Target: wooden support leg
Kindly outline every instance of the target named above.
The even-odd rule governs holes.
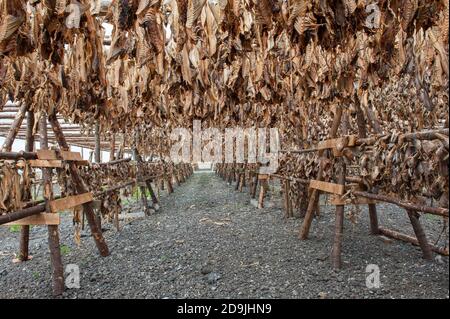
[[[148,189],[150,193],[151,198],[154,205],[159,203],[158,198],[157,200],[157,196],[156,196],[151,184],[151,180],[147,180],[146,183]]]
[[[50,253],[50,257],[52,266],[53,295],[58,296],[64,292],[64,274],[61,255],[59,237],[59,230],[57,225],[48,225],[48,241]],[[42,174],[44,194],[44,198],[47,202],[47,213],[51,213],[48,202],[53,199],[52,170],[49,168],[42,169]],[[40,150],[48,150],[47,123],[46,113],[43,113],[40,122]]]
[[[239,181],[239,192],[242,192],[243,190],[243,189],[245,182],[245,172],[244,172],[242,173],[241,173]]]
[[[110,139],[110,156],[109,161],[114,161],[115,159],[115,145],[116,147],[115,133],[112,133]]]
[[[25,261],[29,260],[29,238],[30,226],[26,225],[21,227],[20,244],[19,261]],[[28,152],[34,152],[34,138],[33,134],[34,120],[34,111],[28,111],[27,120],[26,136],[26,140],[25,151]],[[31,190],[31,185],[29,189],[25,189],[25,193],[23,197],[23,201],[28,201],[32,199]]]
[[[432,260],[433,254],[425,233],[420,223],[419,218],[420,215],[416,212],[408,210],[408,215],[409,217],[419,244],[422,250],[423,254],[423,258],[427,260]]]
[[[231,186],[234,178],[234,166],[232,166],[229,168],[228,177],[228,182]]]
[[[241,177],[240,167],[238,167],[239,172],[236,173],[236,175],[237,175],[235,179],[236,179],[235,191],[238,191],[239,190]]]
[[[180,179],[178,175],[180,174],[176,173],[174,175],[175,182],[177,186],[180,186],[181,182],[180,183]]]
[[[149,207],[146,195],[146,188],[143,186],[141,186],[139,187],[141,195],[141,199],[144,209],[144,211],[146,215],[150,215],[150,207]]]
[[[290,213],[289,208],[290,203],[289,184],[289,180],[284,180],[283,183],[283,194],[285,213],[285,218],[289,218],[290,217]]]
[[[95,125],[95,149],[94,154],[96,164],[101,162],[101,147],[100,142],[101,144],[100,131],[100,123],[97,121]]]
[[[173,193],[174,192],[172,184],[170,175],[166,177],[167,189],[169,194]]]
[[[316,200],[319,196],[319,194],[318,190],[314,189],[313,190],[310,196],[307,209],[303,222],[300,233],[300,239],[305,240],[308,238],[309,232],[314,215],[315,207],[316,209]]]
[[[94,210],[91,203],[83,204],[83,210],[91,230],[91,232],[101,256],[105,257],[109,255],[109,250],[102,233],[97,224]],[[56,118],[56,114],[55,114],[51,116],[50,115],[49,119],[53,129],[55,137],[59,145],[62,150],[69,150],[69,147],[67,143],[59,123]],[[69,163],[69,169],[71,177],[78,194],[82,194],[88,192],[78,172],[78,169],[75,163]]]
[[[262,180],[260,184],[261,184],[260,189],[259,197],[258,202],[258,208],[260,209],[264,208],[264,199],[268,189],[268,181],[266,180]]]
[[[334,269],[340,269],[342,265],[341,258],[341,251],[343,234],[344,218],[344,213],[345,205],[337,205],[336,208],[335,227],[335,231],[334,240],[331,259],[332,263]],[[342,157],[339,161],[339,167],[340,171],[339,172],[338,183],[345,186],[345,177],[346,167],[345,162]]]
[[[299,208],[300,212],[300,214],[299,214],[301,218],[304,218],[306,214],[308,207],[308,192],[306,189],[301,196]]]
[[[252,192],[251,196],[254,200],[256,197],[257,189],[259,180],[258,179],[258,175],[256,174],[254,174],[253,179]]]
[[[369,210],[370,228],[371,234],[374,235],[379,235],[380,231],[379,230],[378,218],[377,213],[376,204],[369,204],[368,206]]]

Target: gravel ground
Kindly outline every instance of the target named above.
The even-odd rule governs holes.
[[[343,249],[343,270],[332,271],[329,257],[333,234],[334,219],[332,207],[321,207],[321,218],[313,222],[309,241],[300,241],[297,236],[301,219],[284,219],[279,199],[271,201],[266,209],[259,210],[251,205],[248,193],[239,193],[215,175],[202,173],[194,175],[171,195],[162,195],[161,209],[157,214],[127,223],[119,233],[110,225],[104,226],[110,229],[104,233],[112,255],[101,259],[89,234],[82,237],[82,244],[79,248],[74,242],[70,216],[64,216],[60,229],[64,264],[78,264],[81,275],[80,289],[66,289],[63,298],[449,298],[449,273],[448,258],[437,256],[433,262],[423,261],[419,248],[400,242],[388,243],[374,236],[369,236],[367,210],[362,208],[356,225],[346,219]],[[47,243],[47,231],[45,227],[32,227],[30,249],[34,258],[27,263],[15,264],[11,262],[18,249],[18,233],[6,227],[0,227],[0,298],[51,298],[51,276]],[[380,224],[411,233],[411,228],[405,212],[393,206],[379,205]],[[378,290],[366,288],[366,267],[370,264],[379,265],[381,286]],[[436,238],[442,230],[442,220],[435,218],[421,218],[431,238]]]

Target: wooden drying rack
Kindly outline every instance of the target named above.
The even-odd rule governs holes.
[[[341,252],[343,232],[344,209],[346,205],[368,205],[371,235],[383,235],[390,238],[403,241],[420,247],[424,258],[428,260],[432,259],[432,252],[448,256],[450,249],[432,246],[429,242],[419,220],[419,212],[448,218],[450,211],[446,208],[432,207],[424,205],[419,205],[402,201],[394,197],[372,193],[366,190],[364,185],[359,177],[346,176],[346,170],[345,157],[352,158],[354,148],[366,145],[372,145],[381,138],[387,135],[378,135],[368,138],[362,133],[362,137],[351,135],[338,138],[334,137],[317,143],[316,147],[304,150],[282,151],[281,153],[301,154],[319,152],[319,158],[328,150],[337,160],[337,164],[339,171],[336,184],[323,181],[323,170],[320,164],[318,178],[314,180],[307,180],[284,176],[276,174],[262,175],[255,170],[249,171],[246,164],[224,164],[216,166],[216,173],[229,183],[236,182],[236,190],[242,191],[242,187],[245,186],[245,175],[249,176],[250,184],[249,191],[252,198],[256,197],[257,183],[261,184],[258,200],[258,208],[263,208],[265,195],[268,189],[268,180],[274,178],[282,181],[285,217],[293,217],[292,202],[290,198],[290,186],[292,182],[308,185],[310,192],[307,210],[300,231],[300,239],[304,240],[308,238],[312,221],[319,208],[318,204],[320,194],[331,194],[331,205],[336,206],[335,235],[331,256],[333,268],[341,268]],[[406,210],[416,237],[404,234],[379,226],[376,204],[381,202],[392,203]],[[432,139],[436,138],[448,142],[449,128],[399,135],[399,140],[408,141],[416,139]],[[338,126],[334,124],[331,135],[335,136]],[[334,121],[340,121],[339,111]],[[352,194],[352,200],[346,199],[348,194]]]
[[[175,177],[164,168],[163,174],[156,176],[144,176],[94,194],[88,191],[79,173],[79,166],[89,165],[89,161],[83,160],[80,153],[70,152],[69,144],[64,135],[63,130],[55,113],[49,117],[43,112],[40,119],[39,128],[40,150],[34,152],[34,113],[25,104],[21,104],[6,137],[0,153],[0,160],[14,160],[17,168],[22,169],[27,165],[33,168],[40,168],[42,172],[42,181],[44,193],[44,200],[31,202],[31,187],[25,190],[23,209],[0,216],[0,225],[21,225],[21,235],[19,261],[29,261],[29,235],[30,225],[44,225],[48,226],[50,256],[52,268],[53,292],[55,296],[63,294],[64,288],[64,274],[60,250],[58,225],[60,224],[60,217],[59,213],[77,207],[83,207],[83,219],[86,218],[100,255],[104,257],[109,255],[109,250],[102,233],[101,226],[101,220],[94,211],[99,201],[94,198],[101,198],[110,193],[132,185],[138,185],[141,190],[141,197],[147,216],[152,207],[159,207],[157,198],[150,183],[155,179],[166,183],[169,193],[173,193],[172,178],[178,183],[184,182],[193,172],[192,168],[184,164],[179,165],[175,172]],[[77,193],[72,196],[62,197],[53,195],[52,178],[53,169],[60,169],[67,168]],[[13,143],[17,136],[27,113],[26,134],[26,142],[25,151],[17,152],[11,152]],[[48,148],[47,120],[53,131],[54,139],[59,146],[59,150],[52,150]],[[95,149],[96,155],[96,161],[99,162],[101,144],[97,128]],[[108,163],[97,163],[101,165],[114,165],[129,161],[132,159],[113,160]],[[146,173],[141,171],[139,163],[143,160],[135,151],[138,168],[138,177]],[[152,206],[148,205],[146,194],[146,188],[148,189],[152,200]]]

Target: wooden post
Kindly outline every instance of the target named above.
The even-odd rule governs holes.
[[[301,227],[299,239],[306,240],[308,237],[311,225],[314,215],[314,213],[318,204],[320,192],[316,189],[313,189],[309,198],[308,206],[303,223]],[[337,134],[338,129],[340,125],[342,116],[342,107],[338,107],[334,116],[333,123],[330,133],[330,138],[335,138]],[[322,149],[318,154],[320,159],[318,175],[317,180],[322,180],[324,172],[323,173],[324,167],[323,169],[322,159],[324,152]]]
[[[287,179],[283,181],[284,187],[284,199],[285,213],[285,217],[288,218],[293,217],[292,214],[292,205],[290,197],[290,181]]]
[[[30,225],[25,225],[21,227],[20,244],[19,261],[25,261],[29,260],[29,239]],[[34,152],[34,138],[33,134],[34,120],[34,111],[28,111],[27,118],[26,139],[25,152]],[[23,197],[23,201],[28,201],[32,199],[31,190],[31,185],[30,188],[25,189],[25,193]]]
[[[301,218],[304,218],[306,214],[308,206],[308,190],[306,189],[301,196],[300,200],[299,209],[299,214]]]
[[[365,138],[367,137],[367,133],[366,122],[365,117],[360,105],[357,105],[356,110],[356,115],[358,130],[358,137],[361,138]],[[378,223],[378,218],[377,213],[376,204],[370,203],[372,204],[368,204],[369,210],[369,218],[371,233],[373,235],[377,235],[379,234]]]
[[[376,204],[368,204],[369,212],[370,226],[371,234],[374,235],[379,235],[380,231],[379,230],[378,219],[377,215]]]
[[[53,294],[56,296],[61,295],[64,291],[64,274],[61,256],[58,225],[48,225],[48,238],[51,262],[53,269],[52,275],[53,283]],[[52,212],[49,206],[49,201],[53,200],[52,170],[49,168],[43,168],[42,173],[44,194],[44,198],[46,201],[46,210],[48,214]],[[41,116],[39,128],[40,128],[40,150],[48,150],[47,121],[46,115],[44,112]]]
[[[22,103],[20,108],[18,112],[15,117],[14,121],[6,137],[1,150],[4,152],[8,152],[11,151],[14,141],[17,135],[22,124],[22,123],[27,111],[27,105],[24,103]]]
[[[260,181],[260,191],[258,201],[258,208],[260,209],[264,208],[264,199],[269,187],[267,178]]]
[[[252,187],[251,196],[254,200],[256,197],[257,189],[259,181],[258,176],[258,174],[256,173],[254,173]]]
[[[91,203],[83,203],[83,209],[87,220],[91,230],[91,232],[101,256],[105,257],[109,255],[109,250],[102,233],[100,228],[98,226],[93,208]],[[50,115],[49,119],[53,129],[55,137],[59,145],[62,150],[69,150],[69,147],[67,143],[61,128],[55,114],[51,116]],[[78,194],[82,194],[88,191],[84,185],[82,180],[78,172],[78,169],[75,163],[71,162],[69,164],[69,169],[73,182]]]
[[[96,164],[101,162],[101,146],[100,129],[100,125],[98,121],[97,121],[95,125],[95,149],[94,156]]]
[[[98,120],[95,125],[95,138],[94,155],[94,159],[95,163],[101,163],[101,148],[100,129],[100,125]],[[98,227],[101,231],[102,225],[101,227],[102,220],[100,210],[97,210],[95,215],[96,217],[96,221],[98,225]],[[83,214],[82,221],[82,228],[84,231],[85,221],[85,213],[83,209],[82,216]]]
[[[236,185],[235,186],[235,191],[238,191],[239,190],[241,173],[241,164],[237,164],[237,168],[235,174]]]
[[[343,205],[337,205],[336,208],[335,225],[335,229],[334,240],[331,257],[333,268],[337,269],[341,268],[342,263],[341,260],[341,252],[343,233],[344,216],[344,212],[345,206]],[[339,161],[338,184],[345,185],[346,166],[344,158],[340,158]]]
[[[165,181],[166,179],[168,193],[170,194],[174,192],[171,180],[171,176],[173,176],[169,173],[165,175]]]
[[[243,188],[245,185],[245,167],[244,170],[240,175],[239,184],[239,192],[243,192]]]
[[[115,133],[111,133],[110,148],[110,156],[109,161],[114,161],[115,159]]]
[[[423,254],[423,258],[427,260],[432,260],[433,254],[425,233],[420,223],[419,219],[420,215],[416,212],[414,211],[408,210],[408,215],[412,224],[414,232],[417,238],[419,245],[422,250]]]
[[[133,155],[137,166],[137,170],[138,176],[142,176],[146,174],[142,171],[141,163],[142,165],[142,158],[139,153],[137,147],[139,132],[140,131],[136,130],[136,134],[135,143],[133,150]],[[146,195],[146,187],[141,184],[143,181],[139,183],[139,189],[141,194],[141,199],[144,209],[144,211],[146,215],[150,215],[150,207],[149,207]]]

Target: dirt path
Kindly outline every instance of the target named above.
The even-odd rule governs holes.
[[[389,244],[368,235],[367,213],[363,210],[358,224],[353,225],[346,221],[343,253],[344,269],[338,273],[331,269],[329,258],[334,220],[331,208],[322,208],[322,217],[314,222],[310,241],[299,241],[297,234],[301,220],[284,220],[279,205],[259,211],[250,204],[248,193],[238,193],[215,175],[201,173],[193,176],[170,196],[164,195],[161,201],[161,210],[155,215],[129,223],[119,233],[112,229],[105,233],[112,255],[106,258],[100,258],[90,237],[82,237],[82,246],[78,247],[73,243],[70,217],[66,217],[61,230],[65,264],[78,264],[81,274],[81,289],[66,290],[64,297],[71,298],[290,298],[449,298],[449,279],[448,258],[438,258],[433,262],[423,262],[419,249],[409,245],[396,242]],[[0,232],[0,298],[25,297],[51,297],[49,262],[45,227],[33,227],[31,249],[34,259],[24,264],[11,264],[12,255],[17,251],[18,235],[3,227]],[[396,208],[384,207],[381,222],[400,227],[406,226],[407,216]],[[366,285],[366,266],[375,263],[380,269],[381,288],[369,290]],[[431,220],[430,224],[437,229],[441,221]]]

